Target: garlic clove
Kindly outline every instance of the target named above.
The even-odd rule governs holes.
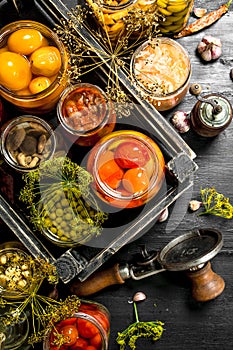
[[[196,17],[199,18],[203,17],[207,12],[207,9],[203,8],[202,8],[197,7],[193,9],[193,12]]]
[[[191,200],[189,204],[189,209],[194,212],[195,211],[196,211],[201,207],[202,203],[201,201],[195,200]]]
[[[162,222],[166,221],[169,215],[169,213],[168,208],[165,208],[160,214],[157,220],[158,222]]]
[[[207,46],[208,45],[204,42],[202,41],[198,44],[197,49],[198,53],[200,54],[206,50]]]
[[[206,50],[201,53],[201,57],[203,60],[208,62],[212,60],[212,56],[211,51],[209,48],[208,50]]]
[[[187,113],[183,111],[177,111],[173,113],[171,120],[172,123],[177,130],[178,132],[182,133],[186,133],[190,128],[190,121]]]
[[[218,59],[221,55],[222,54],[222,50],[221,47],[217,46],[218,45],[213,45],[211,49],[211,51],[212,59],[214,60]]]
[[[133,298],[133,301],[136,302],[140,302],[145,300],[146,299],[146,295],[142,292],[139,292],[135,293],[135,294]]]

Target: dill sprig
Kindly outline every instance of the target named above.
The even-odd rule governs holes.
[[[202,203],[202,207],[204,207],[204,211],[203,211],[197,215],[202,215],[209,214],[221,217],[228,219],[231,219],[233,216],[233,207],[230,202],[229,199],[222,194],[217,192],[215,188],[211,187],[213,188],[209,188],[201,189],[200,191]]]
[[[59,277],[57,273],[56,267],[46,260],[39,257],[34,259],[30,256],[27,261],[30,265],[30,269],[32,272],[28,283],[30,286],[24,293],[23,298],[16,300],[11,300],[2,295],[0,298],[0,308],[7,311],[1,315],[1,325],[0,330],[4,333],[6,327],[17,324],[21,319],[23,314],[27,314],[30,313],[31,321],[32,333],[28,339],[28,343],[31,344],[42,341],[47,333],[53,328],[55,323],[70,317],[72,317],[74,310],[77,311],[80,305],[80,300],[76,295],[69,296],[64,300],[57,300],[49,296],[40,295],[39,291],[42,283],[46,281],[55,288],[59,280]],[[14,281],[14,276],[12,276],[12,281]]]
[[[164,328],[163,327],[164,323],[160,321],[146,321],[148,322],[139,321],[138,313],[137,308],[135,300],[133,303],[136,322],[133,323],[127,328],[122,332],[118,332],[118,335],[116,339],[117,343],[120,345],[120,350],[125,350],[128,345],[131,350],[135,350],[136,348],[136,343],[139,338],[149,338],[154,342],[158,340],[162,336]]]

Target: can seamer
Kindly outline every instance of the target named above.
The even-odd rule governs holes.
[[[98,271],[82,282],[75,280],[70,287],[72,293],[82,296],[90,295],[108,286],[116,284],[123,284],[127,279],[140,280],[165,271],[184,271],[192,283],[192,295],[195,300],[200,301],[207,301],[213,299],[222,293],[225,287],[225,283],[222,277],[218,275],[212,270],[210,261],[220,250],[223,244],[222,233],[214,228],[206,228],[204,229],[196,229],[189,232],[174,239],[170,242],[159,252],[152,251],[148,252],[145,247],[141,247],[141,253],[137,262],[133,264],[128,263],[124,264],[117,263],[112,267],[106,270]]]

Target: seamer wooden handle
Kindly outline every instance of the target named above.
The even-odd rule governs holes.
[[[99,271],[91,275],[89,278],[82,282],[78,281],[74,281],[71,285],[70,287],[70,291],[78,296],[87,296],[95,293],[111,285],[118,284],[122,284],[125,282],[122,278],[119,271],[119,264],[117,263],[112,267],[108,269]]]

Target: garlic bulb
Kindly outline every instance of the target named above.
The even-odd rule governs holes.
[[[186,133],[190,128],[190,122],[189,115],[185,112],[181,111],[177,111],[173,113],[171,120],[172,123],[177,130],[178,132],[182,133]]]
[[[203,37],[201,41],[198,45],[197,47],[197,51],[200,55],[203,60],[208,62],[209,61],[218,59],[221,56],[222,52],[222,46],[221,42],[219,38],[216,38],[210,35],[207,35]]]

